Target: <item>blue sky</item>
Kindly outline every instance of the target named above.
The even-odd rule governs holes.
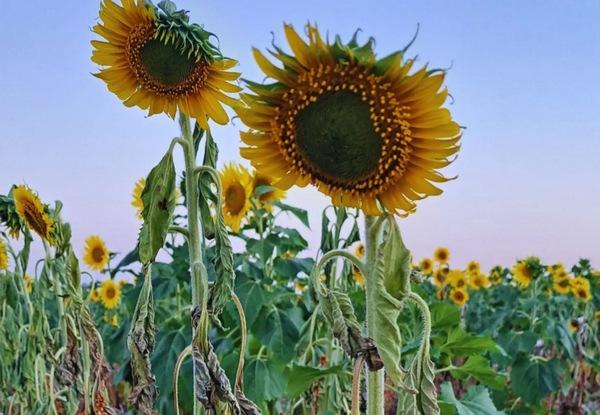
[[[444,173],[460,177],[444,186],[444,195],[421,201],[416,214],[400,222],[407,243],[418,260],[440,245],[450,247],[456,267],[473,258],[485,265],[510,264],[517,258],[534,254],[546,261],[571,263],[581,256],[590,257],[600,267],[600,123],[600,1],[429,1],[329,2],[310,0],[299,2],[262,1],[258,2],[178,1],[178,6],[190,10],[192,19],[218,35],[223,53],[239,60],[239,68],[247,79],[264,79],[252,59],[251,46],[266,48],[273,39],[283,46],[282,22],[291,22],[298,28],[309,20],[317,23],[322,30],[348,38],[360,27],[363,41],[374,35],[380,57],[403,47],[412,37],[419,22],[420,34],[408,54],[418,55],[420,63],[450,69],[446,82],[454,99],[449,109],[466,129],[459,159]],[[126,252],[134,245],[139,225],[129,204],[132,185],[159,160],[178,126],[166,117],[146,117],[140,109],[127,109],[91,74],[97,69],[90,59],[91,26],[96,23],[99,2],[90,0],[61,2],[2,0],[0,19],[0,126],[0,193],[5,193],[13,183],[26,183],[38,191],[45,202],[60,199],[65,203],[64,217],[73,224],[75,244],[81,248],[84,237],[95,232],[103,236],[112,250]],[[232,125],[213,129],[221,149],[221,162],[239,160],[239,120]],[[328,201],[312,188],[292,190],[289,202],[311,207],[313,229],[319,230],[320,211]],[[318,243],[318,233],[307,233],[311,242]]]

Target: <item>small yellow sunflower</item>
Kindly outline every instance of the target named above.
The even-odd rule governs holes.
[[[83,258],[84,263],[93,270],[98,271],[105,269],[109,261],[109,251],[104,241],[98,235],[91,235],[85,241],[85,248]]]
[[[571,285],[570,280],[567,276],[566,278],[554,278],[553,281],[553,288],[555,292],[559,294],[564,295],[568,294],[571,290]]]
[[[118,319],[117,315],[113,315],[111,316],[105,316],[104,319],[106,323],[113,327],[117,327],[118,325]]]
[[[434,271],[432,276],[433,284],[437,286],[438,287],[442,287],[446,284],[447,280],[447,276],[449,272],[450,271],[446,268],[439,268]]]
[[[488,288],[490,286],[490,282],[488,277],[484,274],[478,271],[477,272],[469,274],[468,281],[470,287],[476,289]]]
[[[433,257],[435,261],[441,264],[448,264],[450,257],[450,253],[448,249],[449,248],[441,247],[437,247],[433,254]]]
[[[576,298],[584,302],[587,302],[591,300],[591,289],[589,280],[581,276],[577,276],[570,280],[571,286],[571,291]]]
[[[567,324],[568,328],[571,333],[577,333],[579,330],[581,325],[578,319],[570,319]]]
[[[355,282],[360,286],[363,287],[365,282],[365,280],[364,276],[357,267],[353,266],[352,269],[352,277]]]
[[[480,266],[479,262],[475,261],[470,261],[467,265],[466,271],[471,274],[475,274],[480,272]]]
[[[51,243],[53,242],[52,233],[54,222],[50,216],[47,208],[40,200],[38,196],[30,189],[23,185],[14,187],[12,194],[15,204],[15,209],[20,218],[27,224],[28,228],[34,231],[42,238]]]
[[[267,190],[263,189],[257,198],[263,208],[270,212],[271,212],[273,203],[282,200],[286,197],[286,192],[283,190],[274,186],[274,179],[257,171],[256,170],[252,176],[252,193],[256,196],[259,186],[269,186]]]
[[[25,288],[28,293],[31,293],[32,291],[34,280],[34,279],[31,275],[27,274],[25,274],[24,278]]]
[[[99,288],[95,288],[91,290],[90,295],[90,299],[92,302],[96,302],[100,301],[100,299]]]
[[[307,287],[305,283],[301,282],[295,282],[294,286],[295,290],[295,292],[297,295],[301,295],[306,291]]]
[[[450,270],[446,277],[446,282],[454,288],[462,289],[466,289],[468,284],[468,280],[463,272],[459,270]]]
[[[8,268],[9,264],[7,249],[2,239],[0,239],[0,270],[4,270]]]
[[[527,263],[523,261],[518,261],[512,269],[512,273],[515,280],[521,288],[527,288],[533,280],[533,272],[530,268]]]
[[[362,259],[364,257],[365,253],[365,248],[363,244],[359,242],[356,246],[354,251],[354,255],[358,258]]]
[[[113,309],[119,304],[121,296],[121,289],[118,283],[111,279],[106,279],[108,280],[103,281],[99,289],[99,296],[101,301],[103,305],[106,309]]]
[[[136,214],[138,219],[142,219],[142,214],[144,206],[143,204],[142,195],[144,188],[145,188],[146,178],[141,178],[136,181],[134,188],[132,192],[132,197],[131,204],[136,210]]]
[[[230,121],[221,103],[231,106],[237,105],[237,101],[225,94],[239,92],[241,88],[231,83],[239,77],[239,73],[227,71],[236,65],[236,61],[223,58],[220,51],[208,41],[212,35],[197,24],[189,24],[186,11],[172,9],[173,2],[162,2],[156,7],[145,0],[123,0],[121,5],[109,0],[104,0],[99,13],[101,21],[92,30],[105,40],[93,40],[92,61],[103,67],[96,76],[106,82],[108,89],[116,95],[129,107],[136,106],[148,111],[149,115],[164,113],[174,117],[177,110],[195,119],[204,130],[208,129],[208,117],[221,125]]]
[[[498,266],[495,266],[490,272],[489,276],[489,280],[492,285],[496,285],[501,283],[502,281],[502,267]]]
[[[252,51],[261,70],[276,82],[268,85],[245,81],[252,93],[241,95],[247,108],[237,107],[236,111],[250,130],[240,134],[247,147],[241,149],[241,155],[250,161],[256,169],[277,179],[276,185],[286,190],[295,184],[302,187],[310,183],[332,199],[334,205],[360,208],[368,215],[378,215],[384,210],[404,216],[415,211],[415,202],[427,196],[441,194],[442,190],[432,184],[448,181],[437,171],[453,162],[450,158],[459,150],[460,128],[444,105],[449,92],[443,87],[445,71],[422,68],[410,73],[416,59],[405,59],[402,50],[378,61],[373,49],[374,40],[360,46],[355,37],[346,45],[337,36],[334,44],[324,40],[316,26],[307,25],[308,44],[301,38],[291,25],[285,24],[284,31],[293,54],[288,54],[275,45],[271,54],[282,63],[282,67],[275,66],[257,48]]]
[[[220,174],[222,186],[222,211],[225,223],[236,233],[240,232],[241,223],[251,206],[250,198],[252,193],[252,187],[249,172],[242,166],[231,163],[224,166]]]
[[[456,304],[462,307],[463,306],[468,302],[469,296],[469,295],[466,289],[462,288],[455,288],[451,290],[450,295],[451,300]]]
[[[423,258],[419,263],[419,268],[423,274],[427,275],[431,275],[433,271],[433,261],[429,258]]]

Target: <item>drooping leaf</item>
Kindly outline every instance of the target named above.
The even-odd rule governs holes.
[[[147,264],[153,261],[159,250],[163,247],[169,226],[171,225],[173,212],[176,204],[175,197],[176,179],[174,166],[171,149],[169,150],[162,159],[157,166],[152,169],[147,177],[146,184],[142,193],[143,209],[142,215],[144,222],[139,235],[138,246],[139,256],[142,263]]]
[[[306,210],[296,207],[279,202],[277,202],[274,204],[283,211],[289,212],[298,218],[306,227],[310,229],[308,214]]]
[[[383,256],[384,266],[383,283],[386,290],[393,297],[400,300],[404,297],[409,290],[411,267],[411,256],[410,252],[403,243],[398,225],[394,219],[389,221],[390,224],[383,247]]]
[[[504,415],[505,413],[496,408],[489,394],[489,391],[482,385],[472,386],[467,389],[467,394],[464,399],[459,400],[455,397],[454,392],[450,383],[447,382],[441,385],[441,392],[440,397],[442,403],[453,406],[459,415]]]

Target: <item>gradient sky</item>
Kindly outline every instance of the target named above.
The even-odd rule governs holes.
[[[600,267],[600,2],[594,1],[353,1],[202,1],[179,1],[177,6],[191,10],[191,18],[219,36],[223,54],[238,59],[245,78],[263,80],[251,56],[251,46],[268,47],[275,32],[275,41],[283,45],[282,21],[291,22],[299,29],[310,18],[324,31],[349,38],[357,27],[362,29],[361,40],[375,36],[380,57],[403,47],[411,39],[419,22],[421,30],[408,55],[419,55],[419,63],[450,69],[446,82],[455,101],[449,107],[460,124],[467,127],[458,160],[444,172],[460,178],[443,186],[444,195],[419,202],[417,214],[400,221],[406,243],[418,260],[440,245],[450,247],[455,267],[477,258],[486,268],[497,263],[511,264],[515,259],[534,254],[549,262],[562,261],[569,265],[581,257],[589,257]],[[65,219],[73,224],[75,245],[80,251],[84,237],[95,232],[104,237],[112,251],[127,252],[134,245],[139,225],[129,201],[133,183],[159,161],[170,141],[178,132],[176,124],[166,117],[145,117],[143,110],[125,108],[92,73],[97,69],[90,59],[91,28],[97,21],[98,1],[2,0],[0,19],[0,193],[6,193],[12,183],[25,183],[37,190],[44,201],[63,200]],[[318,243],[320,212],[328,200],[312,188],[292,190],[288,202],[310,208],[314,233],[308,235],[313,246]],[[221,149],[220,163],[238,159],[240,120],[233,125],[213,129]]]

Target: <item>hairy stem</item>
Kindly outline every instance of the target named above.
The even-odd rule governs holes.
[[[366,258],[365,286],[366,294],[366,312],[367,334],[369,337],[373,338],[375,334],[376,316],[376,309],[377,284],[376,277],[377,247],[379,235],[377,231],[378,226],[374,226],[376,221],[374,217],[365,215],[365,226],[366,242],[365,246]],[[367,375],[367,415],[384,415],[384,369],[376,371],[369,371]]]

